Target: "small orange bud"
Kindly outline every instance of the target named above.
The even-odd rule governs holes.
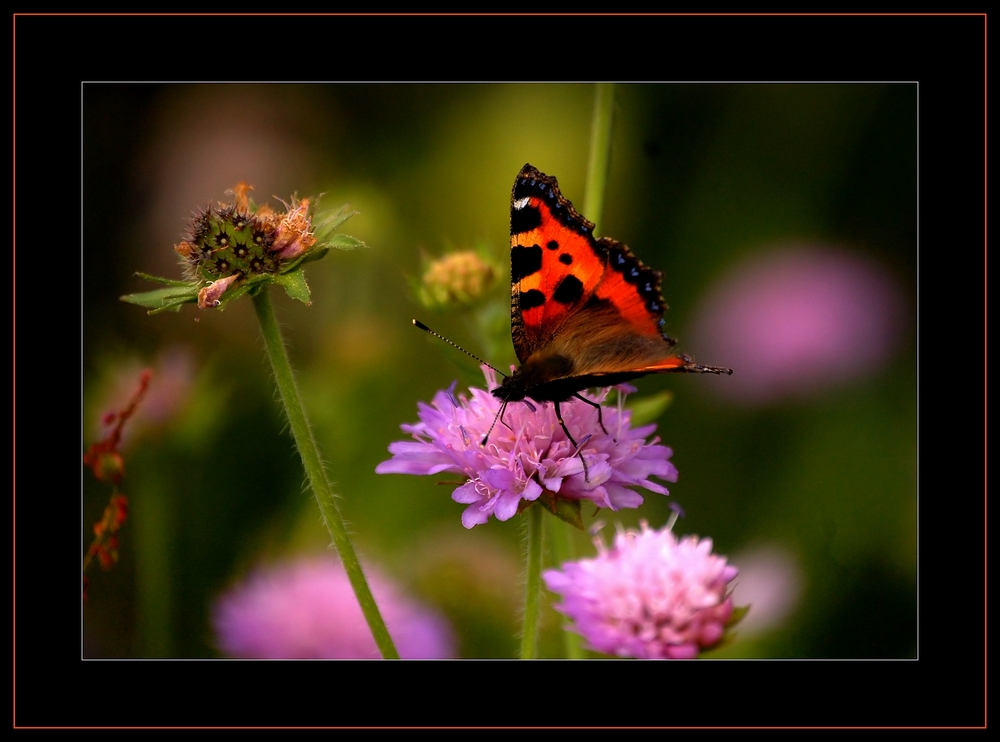
[[[184,241],[174,246],[175,251],[186,261],[197,259],[199,255],[199,251],[196,245],[186,241]]]
[[[240,277],[237,273],[215,281],[200,290],[198,294],[198,306],[202,309],[211,308],[217,306],[221,303],[220,298],[232,283]]]
[[[107,570],[111,568],[118,559],[118,541],[116,537],[112,536],[100,549],[98,553],[98,559],[103,569]]]
[[[241,181],[231,190],[235,198],[235,204],[238,210],[246,213],[249,209],[249,205],[248,192],[253,190],[253,186],[248,184],[245,181]]]
[[[96,478],[102,482],[120,482],[124,474],[124,459],[117,451],[94,447],[84,457],[84,463],[90,466]]]
[[[109,507],[113,508],[114,514],[110,527],[112,532],[117,532],[120,528],[127,518],[128,512],[128,501],[125,495],[118,494],[113,496]]]

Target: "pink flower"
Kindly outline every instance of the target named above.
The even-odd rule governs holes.
[[[613,510],[638,507],[644,499],[631,488],[640,487],[667,496],[667,488],[650,480],[651,476],[676,482],[678,472],[669,459],[673,452],[656,438],[648,444],[645,437],[654,431],[655,424],[631,429],[630,412],[621,406],[601,408],[606,434],[598,423],[598,410],[576,399],[561,403],[562,416],[587,461],[587,476],[574,446],[569,442],[556,417],[554,405],[547,403],[512,403],[507,406],[503,421],[495,425],[485,447],[479,444],[490,428],[502,402],[485,390],[470,388],[470,397],[453,395],[453,388],[436,394],[431,406],[421,403],[418,407],[420,422],[400,426],[415,439],[390,444],[391,459],[378,465],[375,472],[429,475],[452,471],[468,479],[452,493],[452,500],[468,505],[461,518],[466,529],[486,522],[491,515],[504,522],[547,491],[564,499],[587,500]],[[488,388],[496,387],[495,372],[483,366]],[[609,391],[604,389],[594,400],[603,401]]]
[[[810,245],[786,248],[747,259],[722,278],[704,300],[699,317],[687,339],[703,357],[717,359],[736,371],[726,384],[711,385],[720,394],[746,404],[765,404],[774,400],[807,394],[877,372],[895,350],[905,316],[905,305],[897,285],[884,268],[863,257],[828,247]]]
[[[625,530],[618,533],[610,549],[595,539],[599,554],[594,558],[565,563],[561,570],[549,570],[542,574],[549,589],[562,595],[562,602],[554,607],[574,621],[575,630],[585,638],[593,650],[622,657],[675,659],[696,657],[701,650],[712,646],[722,638],[733,607],[727,589],[739,570],[728,565],[724,557],[712,555],[712,540],[688,536],[678,541],[668,528],[653,532],[644,521],[639,532]]]
[[[381,657],[340,561],[326,557],[299,560],[261,569],[218,599],[212,612],[218,647],[231,657],[279,659],[306,658],[351,659]],[[454,644],[448,623],[438,614],[406,597],[389,581],[373,570],[366,568],[366,577],[389,632],[402,659],[454,657]]]

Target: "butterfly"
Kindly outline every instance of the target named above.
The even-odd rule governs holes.
[[[579,392],[595,386],[609,386],[654,373],[697,373],[732,374],[732,369],[697,364],[689,356],[672,354],[676,341],[665,334],[663,314],[667,306],[660,292],[662,273],[645,266],[625,245],[607,237],[594,239],[594,224],[581,215],[559,190],[557,179],[526,163],[514,182],[511,198],[510,236],[511,286],[511,335],[519,367],[491,392],[502,401],[499,417],[508,403],[528,399],[538,402],[553,402],[558,420],[572,445],[580,449],[561,417],[560,404],[574,397],[600,410],[599,404],[582,396]]]

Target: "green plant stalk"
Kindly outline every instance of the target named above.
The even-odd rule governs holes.
[[[315,496],[325,523],[332,538],[378,648],[384,659],[398,659],[399,655],[389,635],[364,575],[359,561],[351,543],[320,457],[318,449],[305,413],[266,285],[253,295],[253,303],[281,399],[311,488]]]
[[[558,518],[547,518],[549,542],[555,566],[560,567],[564,562],[572,561],[575,557],[575,551],[569,525]],[[576,632],[562,631],[564,654],[567,659],[581,659],[585,657],[581,644],[581,637]]]
[[[527,564],[525,586],[525,602],[520,654],[520,659],[535,659],[538,655],[538,637],[540,610],[542,547],[542,516],[543,506],[537,502],[527,509]]]
[[[614,83],[600,83],[596,85],[586,188],[583,213],[597,225],[601,224],[603,205],[611,148],[613,115],[614,109]]]
[[[606,190],[608,167],[610,159],[614,105],[614,83],[600,83],[596,85],[584,209],[584,214],[597,225],[601,223],[604,195]],[[551,519],[550,534],[557,564],[561,564],[574,558],[568,524],[558,519]],[[564,650],[567,658],[580,659],[585,657],[578,634],[563,630]]]
[[[146,658],[170,658],[174,656],[172,620],[174,586],[172,578],[174,563],[172,557],[173,535],[175,531],[175,516],[170,486],[157,477],[137,478],[135,480],[135,490],[130,500],[130,520],[134,525],[135,540],[138,656]]]

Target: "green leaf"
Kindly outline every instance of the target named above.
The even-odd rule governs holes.
[[[228,289],[219,299],[220,303],[214,308],[220,311],[224,310],[228,303],[233,301],[243,296],[253,287],[254,282],[241,284],[235,288]]]
[[[673,393],[669,391],[664,391],[657,394],[636,399],[631,397],[626,405],[632,412],[631,425],[637,427],[656,421],[665,410],[669,407],[673,400]]]
[[[724,634],[717,643],[706,649],[707,652],[711,652],[728,647],[734,644],[739,635],[732,628],[743,619],[749,611],[751,607],[750,605],[742,606],[734,607],[730,616],[725,625]]]
[[[734,606],[730,617],[726,623],[726,628],[727,630],[731,628],[741,621],[747,614],[751,607],[749,604],[744,606]]]
[[[561,498],[545,490],[539,498],[539,502],[545,507],[554,515],[565,522],[580,530],[584,530],[584,526],[581,513],[581,501]]]
[[[181,308],[184,304],[191,303],[196,300],[187,299],[183,300],[179,300],[171,303],[164,304],[163,306],[148,311],[147,315],[155,315],[167,311],[179,312]]]
[[[296,270],[305,263],[312,262],[323,258],[329,251],[329,247],[316,247],[304,254],[281,270],[281,274],[287,274]]]
[[[314,234],[318,240],[323,241],[325,237],[331,233],[348,219],[360,213],[358,210],[352,210],[349,204],[345,204],[329,212],[322,212],[317,215],[318,220],[314,229]]]
[[[310,291],[306,281],[303,271],[294,271],[289,273],[273,276],[272,280],[282,286],[290,298],[300,301],[306,304],[310,304]]]
[[[152,309],[156,312],[178,308],[182,304],[197,301],[199,286],[184,282],[183,289],[176,287],[158,289],[146,292],[124,295],[119,298],[123,301]]]
[[[345,234],[336,234],[327,241],[328,246],[338,249],[349,250],[368,247],[363,241]]]
[[[187,287],[192,285],[190,281],[185,281],[160,277],[155,276],[141,272],[136,272],[135,275],[144,279],[147,280],[171,286]]]

